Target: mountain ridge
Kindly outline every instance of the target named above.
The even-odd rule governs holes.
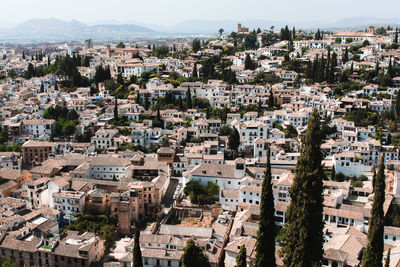
[[[263,19],[227,20],[205,20],[197,19],[184,21],[171,26],[155,24],[149,24],[133,21],[126,23],[120,23],[116,20],[111,24],[105,23],[88,25],[76,20],[65,21],[56,18],[44,19],[39,18],[26,21],[11,28],[0,28],[0,40],[63,40],[79,40],[91,38],[94,39],[128,39],[138,37],[169,36],[175,34],[201,34],[216,35],[219,28],[223,28],[225,32],[236,31],[238,22],[251,30],[259,28],[263,29],[268,29],[272,26],[278,29],[287,25],[291,28],[294,26],[298,29],[309,30],[316,30],[317,28],[325,30],[337,30],[341,29],[350,30],[359,30],[367,28],[369,25],[382,26],[391,25],[395,27],[400,26],[400,18],[379,18],[368,16],[360,16],[340,19],[334,22],[310,21],[306,21],[291,23],[286,23],[274,20]]]

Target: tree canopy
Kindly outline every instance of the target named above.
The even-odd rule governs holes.
[[[202,267],[210,267],[210,264],[206,255],[205,255],[200,247],[198,247],[192,239],[189,239],[186,244],[185,248],[184,249],[184,253],[181,258],[180,260],[182,264],[182,267],[195,267],[193,266]]]

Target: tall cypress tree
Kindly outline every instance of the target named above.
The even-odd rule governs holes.
[[[391,249],[389,249],[387,255],[385,262],[385,267],[389,267],[390,265],[390,257]]]
[[[193,68],[192,75],[193,78],[198,78],[197,64],[195,63]]]
[[[321,136],[320,117],[316,109],[314,110],[309,120],[306,133],[302,139],[302,144],[299,157],[295,169],[295,178],[292,186],[289,190],[291,201],[286,213],[287,223],[287,233],[284,238],[285,246],[282,250],[284,258],[284,264],[289,267],[306,266],[314,267],[319,266],[322,260],[323,250],[323,228],[324,224],[322,219],[323,205],[323,187],[322,178],[324,175],[321,163],[322,159],[322,155],[320,147],[322,140]]]
[[[274,99],[273,91],[271,90],[269,95],[268,102],[268,109],[273,109],[274,107],[275,102]]]
[[[259,227],[257,235],[256,252],[255,263],[255,267],[263,267],[265,266],[272,267],[276,266],[275,251],[275,243],[276,227],[274,217],[275,210],[274,207],[274,199],[272,187],[272,179],[270,159],[270,149],[268,146],[267,151],[267,159],[266,168],[262,185],[262,189],[260,209],[259,223]]]
[[[192,109],[192,100],[190,88],[187,89],[186,100],[187,108],[190,109]]]
[[[397,117],[400,117],[400,92],[397,92],[396,98],[395,109]]]
[[[139,237],[140,237],[140,233],[139,229],[136,229],[135,233],[134,242],[133,258],[132,267],[143,267],[142,255],[141,253]]]
[[[388,64],[388,70],[387,72],[391,79],[392,78],[394,77],[394,71],[392,65],[392,60],[390,56],[389,66]]]
[[[384,217],[383,206],[385,199],[385,186],[384,161],[382,156],[380,162],[378,169],[375,180],[374,187],[374,196],[368,230],[368,244],[363,255],[361,266],[364,267],[374,266],[375,267],[382,267],[383,250],[384,246],[383,238],[384,230]]]
[[[333,166],[331,170],[330,176],[331,180],[335,180],[336,176],[335,167]]]
[[[343,63],[345,63],[349,60],[348,49],[346,46],[345,51],[343,58]]]
[[[394,43],[398,43],[398,28],[396,28],[395,36],[394,41]]]
[[[241,244],[240,250],[236,258],[236,263],[235,267],[247,267],[246,256],[246,248],[244,244],[242,246]]]
[[[115,96],[115,100],[114,111],[114,121],[117,122],[118,120],[118,101],[117,96]]]

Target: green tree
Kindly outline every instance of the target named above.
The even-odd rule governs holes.
[[[395,109],[397,117],[400,117],[400,92],[397,92],[396,97]]]
[[[4,258],[0,258],[0,266],[3,267],[19,267],[21,266],[17,263],[11,260]]]
[[[254,70],[256,68],[256,64],[254,62],[251,58],[249,54],[247,54],[245,59],[244,66],[245,70]]]
[[[233,128],[233,130],[229,136],[228,140],[228,144],[229,148],[237,152],[237,150],[240,144],[240,136],[238,130],[235,128]]]
[[[68,121],[64,123],[62,127],[62,134],[65,136],[69,136],[74,134],[75,133],[76,125],[73,121]]]
[[[116,95],[115,97],[114,112],[114,120],[115,122],[118,121],[118,99]]]
[[[196,246],[193,240],[189,239],[186,243],[186,245],[184,249],[184,254],[182,255],[180,260],[182,264],[182,267],[195,267],[193,266],[202,267],[210,267],[210,264],[207,257],[203,252],[200,247]]]
[[[120,85],[124,85],[124,81],[123,77],[121,73],[120,72],[117,76],[117,84]]]
[[[276,228],[274,216],[275,211],[274,206],[274,199],[272,187],[272,179],[270,159],[270,149],[268,146],[267,151],[267,158],[266,169],[264,175],[264,179],[262,184],[262,188],[260,208],[259,223],[259,227],[257,235],[256,251],[255,262],[255,267],[259,267],[268,266],[272,267],[276,266],[275,251],[275,244]]]
[[[123,42],[119,42],[116,47],[119,48],[125,48],[125,44]]]
[[[145,98],[144,106],[145,110],[148,110],[150,106],[150,102],[148,97],[146,93]]]
[[[140,230],[137,228],[136,228],[134,240],[133,258],[132,267],[143,267],[142,254],[141,255],[140,242],[139,238],[140,236]]]
[[[246,256],[246,248],[244,244],[242,245],[241,246],[239,252],[236,258],[236,263],[235,267],[247,267]]]
[[[388,267],[390,266],[390,258],[391,250],[390,247],[387,253],[387,256],[385,261],[385,265],[383,266]]]
[[[192,103],[191,91],[189,87],[187,90],[186,97],[186,101],[187,107],[188,109],[192,109],[193,108]]]
[[[384,227],[384,217],[383,206],[385,199],[385,177],[384,170],[385,170],[383,157],[381,157],[380,163],[378,169],[375,180],[374,187],[374,196],[368,230],[368,244],[363,255],[361,263],[361,267],[367,267],[372,266],[377,267],[382,266],[382,262],[384,245],[383,239]]]
[[[192,49],[194,53],[196,53],[201,49],[201,45],[200,40],[196,38],[196,40],[195,38],[192,42]]]
[[[330,176],[331,180],[335,180],[336,176],[335,169],[334,165],[331,170]]]
[[[218,32],[219,32],[220,37],[221,37],[224,31],[223,27],[222,29],[221,27]]]
[[[348,49],[346,46],[345,51],[343,58],[343,63],[345,63],[350,60],[349,59]]]
[[[8,141],[9,133],[8,135],[8,130],[4,125],[1,129],[0,136],[0,144],[4,144]]]
[[[322,140],[321,136],[320,117],[318,111],[314,110],[309,120],[306,133],[302,139],[302,144],[299,157],[295,169],[295,178],[292,186],[289,191],[291,199],[287,212],[287,233],[284,238],[283,258],[285,266],[295,267],[296,266],[307,266],[314,267],[319,266],[322,260],[323,250],[323,223],[322,219],[323,205],[323,199],[322,195],[323,189],[322,178],[324,174],[321,163],[322,159],[322,155],[320,147]]]
[[[193,78],[198,78],[197,64],[195,63],[193,68],[192,75]]]
[[[269,94],[268,103],[268,109],[272,110],[274,107],[275,102],[274,97],[272,89]]]

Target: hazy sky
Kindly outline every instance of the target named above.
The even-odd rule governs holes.
[[[335,0],[331,1],[323,0],[193,0],[70,0],[63,1],[59,0],[13,0],[9,1],[0,0],[6,2],[1,5],[0,27],[7,27],[34,18],[49,18],[53,17],[65,20],[75,19],[87,23],[105,22],[115,20],[123,22],[130,21],[138,21],[145,23],[172,25],[190,19],[232,19],[236,20],[253,19],[266,19],[293,22],[318,20],[329,22],[349,17],[366,16],[372,16],[384,18],[399,17],[400,0]]]

